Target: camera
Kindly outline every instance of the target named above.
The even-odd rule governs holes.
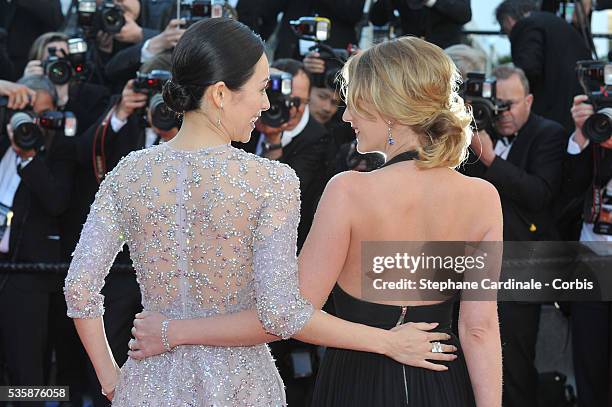
[[[144,73],[138,72],[136,78],[133,83],[133,88],[135,92],[143,93],[146,94],[159,93],[163,90],[163,85],[172,78],[170,72],[163,70],[153,70],[149,73]]]
[[[583,132],[586,137],[593,142],[598,143],[604,142],[612,136],[612,94],[608,93],[612,91],[612,64],[599,61],[578,61],[576,65],[576,69],[579,81],[583,89],[594,109],[596,113],[587,118],[583,126]]]
[[[346,49],[338,49],[332,48],[324,44],[318,44],[310,49],[317,51],[325,64],[325,72],[318,74],[311,74],[312,82],[314,87],[326,87],[330,89],[337,89],[337,80],[344,65],[348,61],[349,57],[356,52],[357,48],[353,47]]]
[[[329,19],[322,17],[302,17],[297,20],[291,20],[290,25],[297,36],[302,39],[320,42],[328,41],[330,35],[331,23]]]
[[[180,13],[179,11],[180,18],[186,20],[186,28],[199,21],[205,18],[216,18],[223,17],[225,1],[223,0],[197,0],[187,1],[183,0],[180,4]]]
[[[98,31],[103,31],[110,34],[115,34],[119,33],[125,24],[125,18],[122,9],[111,1],[104,1],[99,7],[95,0],[78,0],[77,11],[77,16],[78,26],[82,28],[89,36],[95,36]]]
[[[148,95],[149,99],[148,104],[148,108],[151,115],[151,125],[163,131],[167,131],[175,127],[180,127],[175,113],[168,109],[161,94],[163,86],[171,77],[170,72],[163,70],[154,70],[147,74],[138,72],[133,84],[134,91]]]
[[[266,111],[262,112],[261,121],[268,126],[277,128],[289,121],[290,115],[290,110],[294,105],[290,96],[292,91],[292,75],[288,73],[280,71],[270,72],[270,79],[266,91],[270,104],[270,108]]]
[[[163,131],[168,131],[176,127],[180,127],[175,113],[166,106],[161,93],[155,93],[150,99],[148,107],[151,114],[151,125]]]
[[[2,97],[0,100],[0,115],[3,119],[0,123],[3,126],[5,117],[10,117],[9,122],[13,131],[13,140],[16,146],[23,150],[37,150],[44,145],[43,129],[58,130],[63,130],[64,136],[75,136],[77,129],[77,120],[72,112],[47,111],[37,114],[29,106],[22,110],[12,111],[7,111],[8,98]]]
[[[43,63],[43,67],[45,74],[54,84],[59,85],[66,84],[73,78],[77,80],[81,80],[85,79],[88,72],[86,62],[87,44],[82,38],[73,38],[68,40],[68,55],[56,56],[56,49],[53,47],[49,47],[49,57]]]
[[[461,95],[466,103],[472,107],[473,117],[474,118],[473,125],[477,130],[487,130],[492,137],[496,133],[493,131],[495,119],[503,112],[509,110],[509,104],[496,98],[496,78],[486,78],[485,74],[479,73],[468,73],[466,82],[464,83]]]

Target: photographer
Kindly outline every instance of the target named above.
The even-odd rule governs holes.
[[[580,34],[567,22],[551,13],[538,11],[536,3],[530,0],[505,0],[496,8],[496,18],[503,30],[509,37],[513,63],[524,70],[528,78],[534,97],[533,112],[559,123],[569,130],[573,127],[570,111],[572,98],[581,92],[574,69],[576,61],[591,59],[591,54]]]
[[[323,190],[325,181],[325,159],[329,139],[325,128],[314,119],[310,113],[309,108],[311,89],[311,81],[301,62],[290,59],[282,59],[274,62],[271,67],[292,74],[292,92],[290,96],[292,105],[289,117],[287,122],[278,127],[272,127],[263,123],[261,119],[256,123],[256,128],[249,142],[242,147],[248,151],[273,160],[278,160],[287,164],[295,170],[300,180],[301,200],[301,218],[298,230],[298,250],[300,249],[309,231],[319,197]]]
[[[530,92],[529,83],[522,69],[509,66],[500,66],[492,72],[497,81],[496,88],[497,98],[509,107],[495,118],[494,132],[482,130],[472,138],[471,153],[468,163],[463,166],[466,175],[477,176],[491,182],[497,189],[501,197],[504,225],[504,241],[537,241],[558,240],[554,222],[552,207],[561,187],[562,164],[567,142],[567,132],[558,124],[530,112],[534,97]],[[540,303],[500,302],[499,309],[504,361],[504,407],[526,407],[537,406],[537,390],[538,374],[534,364],[536,344],[540,315]],[[495,137],[496,142],[490,137],[489,132]]]
[[[105,87],[87,82],[89,65],[84,52],[80,55],[70,53],[68,43],[69,39],[65,34],[57,32],[50,32],[42,35],[36,39],[30,51],[29,59],[24,72],[24,76],[35,75],[48,75],[53,70],[57,71],[50,78],[55,85],[58,97],[58,109],[73,112],[77,120],[80,132],[90,127],[104,111],[109,102],[109,90]],[[55,68],[51,60],[55,60]],[[81,72],[76,71],[81,68]],[[57,65],[61,64],[61,68]]]
[[[606,195],[609,203],[612,199],[612,134],[608,134],[606,140],[591,140],[585,128],[585,122],[595,114],[594,108],[588,101],[588,95],[578,95],[574,99],[571,111],[575,126],[575,131],[568,140],[566,169],[567,177],[564,184],[564,192],[583,203],[579,240],[597,251],[607,246],[609,252],[600,254],[610,256],[609,244],[612,240],[612,221],[609,210],[605,210]],[[610,390],[609,382],[610,378],[610,344],[609,340],[610,302],[572,302],[570,320],[572,332],[573,360],[580,407],[606,405]]]
[[[468,23],[472,17],[470,0],[377,0],[372,6],[370,13],[370,20],[374,25],[381,26],[394,20],[394,11],[398,10],[403,35],[411,35],[420,37],[443,48],[462,42],[463,37],[462,30],[463,25]]]
[[[9,112],[8,136],[2,136],[0,143],[0,199],[2,205],[2,237],[0,241],[0,260],[15,262],[52,263],[61,261],[60,242],[60,215],[68,208],[74,173],[74,149],[70,139],[64,136],[63,127],[45,125],[34,117],[49,116],[49,112],[55,111],[57,98],[54,85],[45,76],[27,76],[18,82],[37,93],[28,107],[22,97],[31,93],[23,87],[5,93],[13,93],[13,109],[25,108],[26,112],[18,111]],[[12,272],[0,275],[0,335],[8,370],[9,384],[15,386],[46,385],[52,339],[57,333],[56,316],[62,316],[65,311],[62,289],[63,276],[53,273]],[[65,377],[58,375],[58,384],[66,385]],[[58,355],[58,366],[67,361]],[[16,99],[21,99],[21,103],[16,103]]]
[[[349,170],[366,171],[372,170],[383,164],[384,160],[380,154],[373,153],[361,154],[357,151],[355,135],[349,124],[341,119],[344,108],[336,82],[329,83],[329,78],[336,79],[339,67],[335,62],[328,65],[324,59],[320,58],[320,54],[316,51],[308,54],[304,59],[304,66],[313,79],[309,108],[312,115],[317,121],[325,126],[330,136],[330,141],[327,154],[327,165],[328,179],[340,172]]]

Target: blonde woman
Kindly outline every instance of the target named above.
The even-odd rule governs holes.
[[[355,130],[360,152],[384,151],[388,160],[384,167],[370,173],[345,172],[330,180],[321,199],[312,228],[299,257],[300,292],[319,310],[331,292],[340,318],[385,330],[396,331],[398,322],[404,327],[431,329],[425,322],[438,324],[438,329],[449,335],[443,350],[457,350],[457,356],[435,353],[433,334],[420,331],[409,339],[416,358],[402,363],[368,350],[340,350],[349,347],[346,336],[338,334],[338,346],[323,338],[306,334],[308,329],[298,332],[296,338],[328,346],[318,377],[313,406],[375,406],[464,407],[472,405],[488,407],[501,406],[501,354],[496,302],[461,302],[458,339],[450,333],[452,301],[426,305],[421,302],[372,303],[361,299],[361,245],[363,241],[502,241],[502,221],[499,197],[493,186],[481,180],[466,177],[453,170],[464,160],[470,140],[470,117],[455,91],[459,77],[456,68],[440,48],[419,39],[407,37],[378,45],[351,59],[344,70],[347,109],[344,118]],[[236,315],[170,322],[167,334],[170,346],[189,344],[229,345],[249,344],[270,340],[257,325],[256,318],[241,313]],[[136,315],[131,357],[141,359],[163,352],[161,326],[166,317],[154,311]],[[443,360],[442,367],[431,360]]]

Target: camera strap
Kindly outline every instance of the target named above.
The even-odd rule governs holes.
[[[593,223],[597,220],[599,213],[601,209],[602,185],[599,174],[600,161],[601,155],[600,149],[598,144],[594,144],[592,149],[593,159],[593,163],[592,200],[591,215],[588,223]]]
[[[105,141],[108,128],[110,124],[111,118],[115,111],[116,106],[114,104],[109,110],[101,123],[97,128],[94,137],[93,143],[94,145],[92,153],[93,154],[92,161],[94,174],[99,185],[101,183],[107,172],[105,150]]]

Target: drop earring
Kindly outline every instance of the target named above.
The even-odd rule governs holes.
[[[221,127],[221,119],[220,114],[221,116],[221,111],[223,108],[223,102],[221,102],[220,107],[220,109],[218,115],[217,123],[217,127]]]
[[[390,145],[394,145],[395,143],[395,141],[392,136],[391,121],[389,121],[387,122],[388,126],[388,144]]]

